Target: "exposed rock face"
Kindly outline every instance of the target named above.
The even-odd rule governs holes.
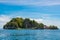
[[[44,29],[48,29],[48,26],[44,25]]]
[[[18,24],[15,23],[17,22],[10,22],[12,23],[7,23],[6,26],[5,24],[3,28],[6,29],[17,29],[18,28]],[[7,26],[7,24],[8,24],[8,25]]]

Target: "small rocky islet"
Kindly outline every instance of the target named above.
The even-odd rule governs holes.
[[[3,29],[58,29],[58,27],[53,25],[48,26],[43,24],[44,23],[39,23],[34,20],[30,20],[29,18],[22,19],[24,18],[13,18],[3,26]]]

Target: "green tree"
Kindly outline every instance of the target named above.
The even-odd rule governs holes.
[[[34,20],[32,20],[32,27],[34,28],[36,28],[40,25]]]
[[[38,28],[44,29],[44,24],[42,23],[40,23]]]
[[[23,18],[14,18],[9,22],[16,22],[21,29],[23,22]]]

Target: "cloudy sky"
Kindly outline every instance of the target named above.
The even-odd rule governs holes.
[[[4,24],[8,23],[7,22],[11,20],[11,18],[16,17],[28,18],[33,19],[40,23],[41,22],[45,24],[46,25],[54,25],[59,27],[60,29],[60,0],[0,0],[0,28],[2,28]]]

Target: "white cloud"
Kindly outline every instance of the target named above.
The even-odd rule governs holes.
[[[60,0],[0,0],[0,3],[5,3],[13,5],[34,5],[41,6],[45,6],[56,5],[60,5]]]
[[[32,20],[34,20],[39,23],[42,23],[43,19],[38,18],[40,19],[35,19],[29,18]]]
[[[0,28],[3,28],[3,24],[4,26],[9,20],[10,22],[10,17],[5,15],[0,15]]]

